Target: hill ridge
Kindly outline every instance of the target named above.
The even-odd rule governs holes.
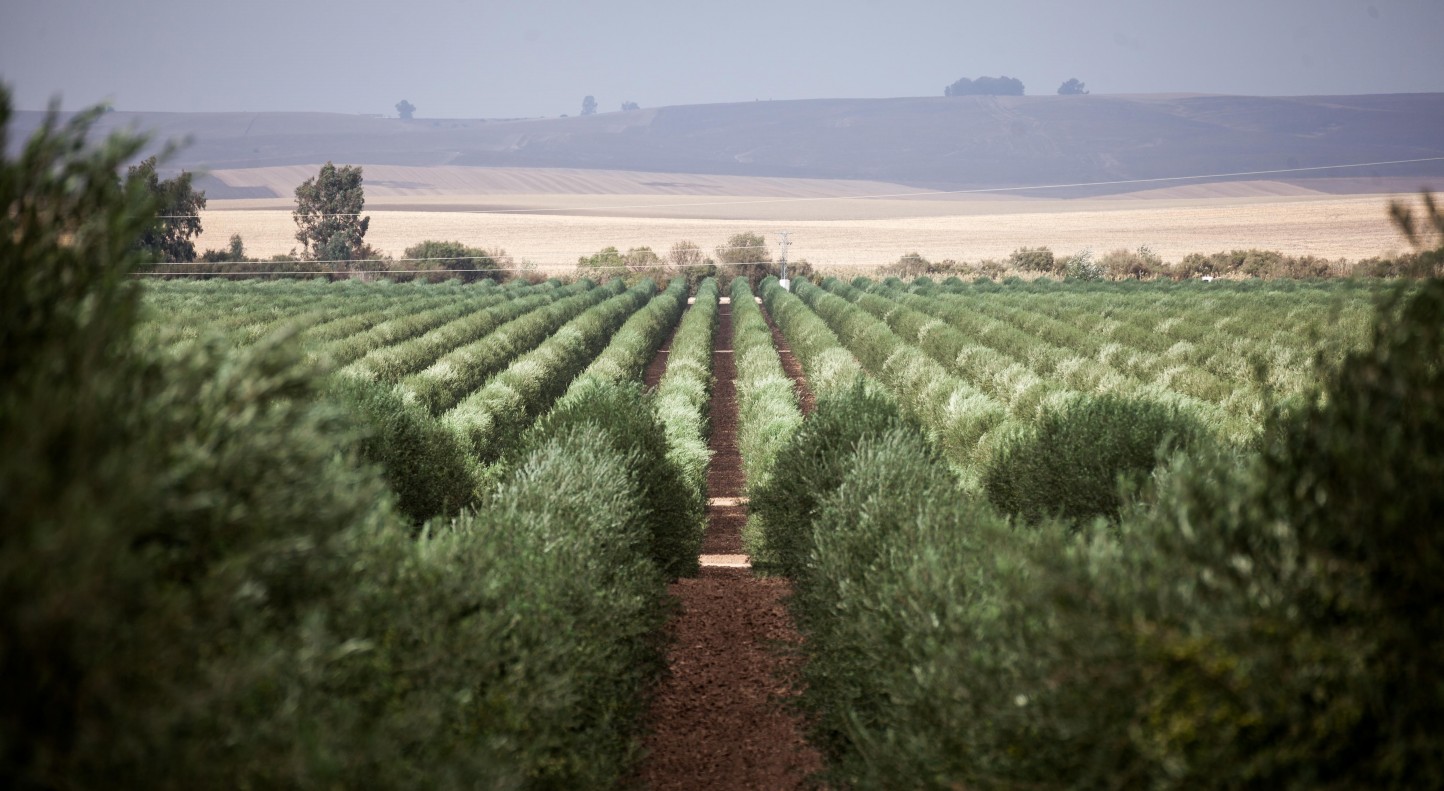
[[[364,165],[556,168],[889,182],[921,189],[963,189],[1154,178],[1444,156],[1444,93],[1279,97],[1183,94],[990,97],[907,97],[883,99],[814,99],[672,106],[570,118],[520,119],[399,119],[320,113],[107,113],[98,129],[142,128],[162,139],[192,140],[170,163],[171,169],[222,170],[318,164],[325,161]],[[1324,171],[1316,177],[1441,177],[1444,162],[1352,173]],[[16,142],[41,122],[43,112],[16,112]],[[1117,192],[1101,186],[1082,190],[1085,195]],[[1286,179],[1294,184],[1317,176],[1302,175]]]

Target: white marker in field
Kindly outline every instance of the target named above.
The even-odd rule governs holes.
[[[786,291],[790,291],[790,281],[787,276],[786,268],[787,256],[787,250],[789,243],[789,231],[779,231],[780,240],[779,244],[780,252],[780,272],[779,285]]]

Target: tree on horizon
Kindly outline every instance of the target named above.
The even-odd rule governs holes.
[[[944,95],[950,97],[972,95],[1024,95],[1024,84],[1018,79],[1006,76],[994,77],[982,76],[976,79],[961,78],[952,84],[945,87]]]

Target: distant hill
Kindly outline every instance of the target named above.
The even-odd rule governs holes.
[[[929,189],[959,189],[1128,180],[1444,156],[1444,93],[1317,97],[1249,97],[1198,95],[975,97],[781,101],[669,107],[568,118],[517,120],[403,120],[333,114],[277,113],[108,113],[103,127],[148,129],[159,139],[191,139],[171,167],[193,170],[336,163],[372,165],[580,168],[698,174],[884,181]],[[1393,185],[1393,177],[1444,177],[1444,163],[1272,176],[1273,180],[1328,186],[1347,176],[1355,191],[1361,177]],[[14,142],[40,123],[40,112],[16,113]],[[1072,194],[1101,194],[1147,187],[1136,185],[1071,190]],[[225,194],[226,186],[212,180],[211,197],[268,197],[260,194]]]

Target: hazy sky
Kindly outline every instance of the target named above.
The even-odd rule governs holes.
[[[933,0],[724,0],[698,3],[687,0],[393,0],[0,0],[0,79],[10,85],[20,109],[41,109],[58,94],[68,110],[107,100],[123,111],[321,111],[395,114],[394,103],[404,98],[416,105],[418,117],[511,117],[577,114],[583,95],[593,94],[604,112],[633,100],[644,106],[777,99],[938,95],[958,77],[1011,75],[1024,81],[1028,94],[1053,94],[1064,79],[1077,76],[1095,93],[1201,92],[1270,95],[1444,91],[1444,0]]]

